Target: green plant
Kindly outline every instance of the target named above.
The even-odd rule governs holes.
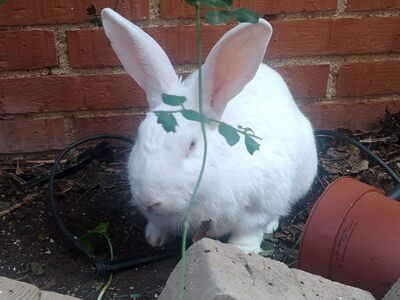
[[[87,15],[91,17],[90,22],[96,26],[102,26],[102,22],[99,14],[97,14],[97,12],[96,7],[92,4],[91,6],[87,8]]]
[[[108,234],[108,230],[110,223],[111,222],[102,222],[104,223],[99,223],[96,227],[90,230],[85,234],[79,238],[80,242],[90,251],[93,252],[94,250],[92,241],[94,236],[98,235],[105,239],[109,248],[110,261],[114,259],[114,253],[112,243],[110,238]],[[107,290],[111,284],[113,278],[113,274],[111,273],[107,281],[101,290],[98,296],[97,300],[101,300]]]
[[[206,8],[212,8],[205,12],[205,17],[208,22],[215,24],[226,23],[233,19],[240,22],[244,22],[257,23],[259,19],[258,15],[254,12],[245,8],[232,8],[232,0],[186,0],[187,3],[195,8],[196,22],[196,43],[197,55],[198,77],[198,91],[199,111],[186,109],[184,105],[186,98],[181,96],[163,94],[162,99],[165,104],[178,107],[179,109],[168,111],[154,111],[157,117],[157,122],[163,127],[166,132],[175,132],[176,128],[178,124],[174,114],[181,114],[185,119],[200,123],[204,142],[203,147],[203,155],[202,164],[189,203],[186,216],[183,222],[182,229],[181,270],[179,284],[179,299],[184,299],[186,264],[186,243],[189,227],[192,212],[206,165],[208,144],[207,141],[206,124],[216,123],[218,126],[218,131],[225,139],[230,146],[233,146],[239,142],[241,136],[244,136],[244,140],[247,151],[251,154],[260,149],[260,145],[256,140],[261,140],[255,134],[251,128],[240,126],[234,127],[226,123],[208,117],[204,114],[203,107],[202,82],[202,63],[201,40],[201,23],[200,10]],[[88,15],[92,16],[91,22],[96,25],[101,26],[101,21],[93,4],[87,11]]]
[[[181,109],[170,111],[154,111],[157,117],[157,123],[161,124],[166,132],[175,132],[176,125],[178,125],[174,114],[179,113],[186,119],[192,121],[209,124],[214,123],[218,123],[218,131],[225,139],[228,144],[232,146],[239,142],[241,133],[245,138],[245,146],[249,153],[252,154],[259,149],[260,145],[255,139],[261,139],[255,135],[252,129],[247,127],[245,128],[240,125],[236,128],[224,122],[209,118],[202,113],[192,110],[187,109],[183,106],[186,101],[186,97],[163,94],[162,99],[165,104],[172,106],[180,106]]]
[[[186,216],[183,223],[182,243],[181,252],[181,269],[179,283],[179,299],[184,299],[186,264],[186,243],[190,222],[191,216],[205,168],[207,159],[207,151],[208,147],[206,129],[205,127],[207,123],[218,123],[218,131],[225,139],[227,143],[231,146],[235,145],[240,139],[240,134],[244,135],[246,148],[251,155],[261,146],[254,139],[259,139],[254,133],[251,128],[246,128],[239,126],[236,128],[226,123],[211,119],[204,115],[203,110],[202,79],[202,63],[200,17],[200,10],[203,8],[212,8],[213,10],[205,12],[205,17],[210,23],[217,24],[226,22],[232,19],[242,22],[258,23],[258,18],[257,14],[247,9],[241,8],[232,9],[232,0],[186,0],[187,3],[195,7],[196,23],[196,40],[198,75],[198,91],[199,111],[189,110],[185,109],[184,104],[186,100],[185,97],[172,95],[163,94],[162,99],[165,104],[173,106],[177,106],[182,108],[174,111],[155,111],[157,118],[157,122],[161,124],[165,130],[175,132],[175,127],[178,125],[174,113],[180,113],[186,119],[200,123],[204,142],[202,165],[192,193],[190,198]]]
[[[91,6],[88,7],[86,11],[88,16],[90,16],[91,17],[90,22],[96,26],[102,26],[102,23],[100,15],[97,12],[96,8],[92,3]],[[116,11],[118,6],[119,0],[116,0],[114,7],[115,12]],[[0,0],[1,1],[7,1],[5,0]]]

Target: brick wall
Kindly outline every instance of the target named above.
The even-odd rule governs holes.
[[[9,0],[0,6],[0,154],[47,151],[61,148],[79,137],[96,133],[118,133],[133,135],[146,107],[143,91],[126,75],[108,44],[102,29],[91,24],[85,10],[93,3],[99,11],[102,7],[114,6],[115,0]],[[234,4],[254,9],[271,21],[274,28],[274,34],[265,59],[283,75],[304,112],[311,118],[316,128],[337,128],[366,129],[375,125],[384,114],[386,109],[393,112],[400,110],[400,0],[237,0]],[[153,36],[164,47],[179,72],[185,72],[194,68],[195,59],[193,10],[181,0],[119,0],[118,11],[138,24]],[[214,42],[227,30],[228,26],[205,26],[203,31],[204,53],[208,52]]]

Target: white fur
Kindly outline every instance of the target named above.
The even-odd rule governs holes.
[[[218,119],[234,126],[240,125],[252,128],[257,136],[262,138],[260,150],[251,155],[246,150],[243,140],[231,148],[213,126],[207,126],[208,155],[206,168],[190,223],[190,234],[194,234],[203,221],[212,219],[210,236],[217,238],[230,233],[229,242],[246,252],[258,252],[265,232],[271,232],[278,227],[280,217],[286,215],[294,203],[309,190],[317,170],[317,156],[312,127],[296,105],[285,83],[279,74],[261,62],[272,31],[269,23],[260,19],[259,24],[240,24],[226,34],[214,47],[204,65],[204,109],[208,116]],[[129,159],[129,174],[134,202],[147,218],[146,239],[154,246],[159,246],[169,241],[171,237],[180,234],[189,199],[201,166],[203,150],[203,140],[199,123],[186,120],[180,114],[175,115],[179,125],[175,133],[168,133],[157,123],[155,113],[149,112],[139,128],[139,133]],[[160,47],[148,49],[146,45],[152,45],[154,41],[137,47],[129,46],[151,38],[136,26],[126,21],[110,9],[106,9],[101,12],[106,33],[118,55],[138,57],[155,56],[166,57]],[[159,74],[169,69],[170,62],[158,61],[169,66],[150,66],[146,63],[147,68],[140,68],[145,74],[129,73],[137,80],[137,76],[150,81],[148,86],[162,88],[156,92],[146,91],[153,98],[148,102],[154,110],[170,110],[174,108],[161,103],[161,92],[184,96],[188,99],[185,105],[189,108],[197,108],[197,91],[198,73],[194,72],[183,82],[174,79],[165,86],[160,80],[169,76],[169,71],[165,74]],[[129,72],[131,62],[141,65],[137,59],[122,58],[121,62]],[[188,151],[193,139],[197,142],[195,150]],[[121,34],[120,26],[129,34]]]

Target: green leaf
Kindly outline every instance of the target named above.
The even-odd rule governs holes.
[[[232,10],[231,13],[237,21],[242,22],[247,22],[255,24],[258,23],[259,19],[259,18],[258,14],[246,8],[239,8]]]
[[[236,144],[239,141],[240,137],[235,128],[223,122],[220,122],[218,128],[219,133],[223,136],[229,145],[232,146]]]
[[[199,6],[218,7],[228,7],[233,4],[231,3],[234,1],[230,0],[186,0],[186,2],[190,5],[194,6],[199,5]]]
[[[95,16],[89,21],[96,26],[97,26],[101,27],[102,25],[102,20],[97,16]]]
[[[260,255],[264,257],[272,257],[272,256],[274,252],[274,250],[261,250],[263,251],[259,252],[259,256]]]
[[[108,230],[110,223],[109,221],[100,223],[94,228],[88,231],[86,234],[79,238],[80,243],[90,251],[93,252],[94,250],[93,246],[92,245],[92,241],[93,235],[98,234],[103,235],[107,235]]]
[[[229,21],[231,17],[231,15],[229,11],[207,11],[205,14],[205,18],[212,24],[218,24],[225,23]]]
[[[8,0],[0,0],[0,4],[2,4],[6,2]]]
[[[231,6],[233,2],[233,0],[221,0],[227,4],[225,5]]]
[[[88,251],[93,252],[94,252],[94,247],[93,249],[92,240],[93,236],[91,234],[87,234],[78,239],[80,242]]]
[[[260,149],[260,144],[253,139],[253,138],[248,135],[245,135],[245,144],[248,152],[249,152],[252,156],[254,152]]]
[[[262,251],[259,254],[265,257],[270,257],[274,253],[275,245],[271,242],[265,239],[264,239],[260,247],[261,247]]]
[[[249,132],[253,135],[255,135],[254,131],[249,127],[244,127],[240,125],[238,125],[238,128],[246,132],[246,133]]]
[[[188,120],[194,121],[207,123],[208,122],[208,118],[204,115],[196,111],[192,110],[186,110],[186,109],[181,112],[183,117],[187,119]]]
[[[105,235],[107,234],[110,223],[108,220],[107,222],[103,222],[98,224],[96,227],[89,231],[89,233],[105,234]]]
[[[226,7],[229,5],[223,0],[198,0],[197,2],[201,5],[199,6],[203,6],[216,7],[214,8],[221,7]]]
[[[195,6],[198,1],[199,0],[186,0],[186,2],[190,5]]]
[[[157,117],[157,123],[161,124],[165,131],[168,132],[175,132],[175,127],[177,126],[177,122],[176,119],[172,113],[165,111],[157,111],[159,112],[155,112],[155,113]]]
[[[96,9],[94,5],[92,4],[91,6],[87,8],[87,15],[91,16],[95,16],[97,15],[96,13]]]
[[[162,99],[165,104],[172,106],[179,106],[186,102],[186,98],[184,96],[180,96],[165,94],[163,92],[162,97]]]

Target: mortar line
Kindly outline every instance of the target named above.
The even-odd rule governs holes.
[[[79,110],[64,112],[28,112],[13,114],[0,114],[0,120],[20,120],[31,119],[36,120],[47,119],[64,118],[69,136],[73,136],[73,132],[71,131],[71,122],[76,118],[106,117],[121,116],[143,116],[148,110],[144,107],[134,107],[126,109],[122,108],[96,110],[94,111]],[[400,93],[392,93],[392,94],[353,96],[344,97],[342,96],[329,98],[326,97],[312,98],[304,98],[306,99],[298,98],[294,100],[300,104],[315,104],[324,102],[327,103],[346,103],[350,105],[351,103],[374,102],[385,102],[400,101]]]
[[[64,132],[65,140],[66,144],[69,144],[76,140],[76,134],[74,124],[74,120],[72,116],[64,116]]]
[[[59,66],[54,68],[51,68],[51,73],[55,75],[64,74],[71,72],[71,69],[69,65],[68,48],[67,42],[66,31],[63,29],[59,29],[55,30],[56,35],[55,36],[55,43],[58,61],[59,62]]]
[[[48,112],[25,112],[9,114],[0,114],[0,120],[19,119],[33,119],[37,120],[44,119],[53,119],[57,118],[72,119],[76,117],[97,117],[101,116],[106,117],[106,116],[137,115],[142,115],[146,113],[147,109],[144,107],[134,107],[125,109],[123,108],[108,109],[88,110],[78,110],[63,112],[64,111]]]
[[[159,18],[160,6],[160,0],[150,0],[149,3],[149,14],[150,20],[158,19]]]
[[[307,20],[330,19],[361,18],[364,17],[396,17],[400,16],[400,10],[392,10],[388,9],[348,12],[344,11],[347,0],[339,0],[340,4],[337,10],[318,12],[300,12],[284,14],[264,14],[265,19],[273,21],[278,20]],[[35,30],[52,31],[59,29],[70,30],[97,30],[102,28],[87,22],[81,22],[83,23],[61,24],[37,24],[15,25],[0,25],[0,31],[31,31]],[[195,26],[195,22],[194,18],[178,19],[161,19],[158,12],[152,12],[150,18],[145,20],[131,20],[138,26],[143,28],[160,27],[158,26],[169,27],[186,25]]]
[[[335,16],[337,16],[337,17],[346,15],[347,3],[348,0],[338,0],[337,4],[337,8]]]
[[[329,66],[329,71],[327,85],[326,96],[328,100],[332,100],[332,99],[336,94],[336,90],[337,78],[339,71],[339,70],[341,63],[335,62],[331,62]]]
[[[353,63],[364,63],[386,61],[395,61],[400,60],[400,53],[378,53],[374,54],[354,54],[332,55],[308,56],[277,58],[268,58],[263,61],[273,68],[283,67],[315,65],[327,65],[333,62],[340,62],[344,64]],[[0,79],[29,78],[39,77],[51,74],[61,77],[64,76],[80,76],[85,75],[89,76],[104,75],[127,75],[126,71],[121,67],[93,68],[68,68],[68,72],[63,73],[62,70],[67,70],[59,67],[53,68],[46,68],[31,70],[27,72],[22,70],[8,71],[0,72]],[[175,64],[174,67],[178,73],[186,73],[191,72],[196,69],[196,64]]]

